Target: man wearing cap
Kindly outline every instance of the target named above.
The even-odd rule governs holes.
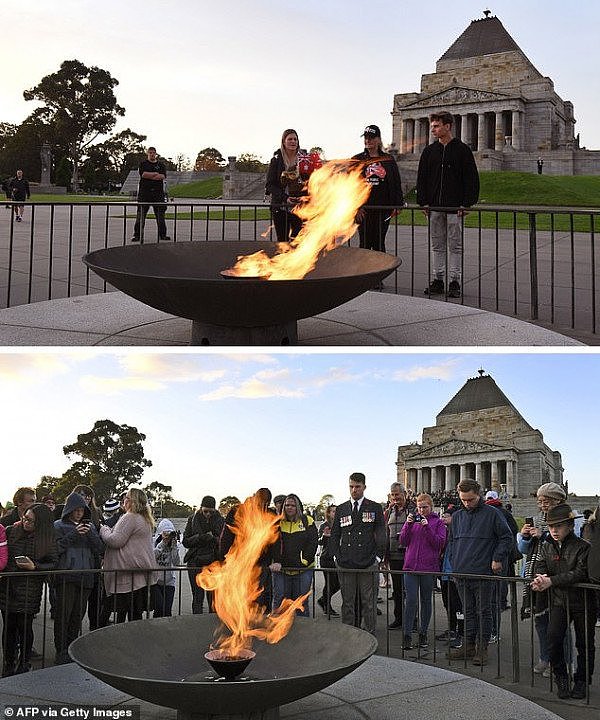
[[[537,573],[530,585],[534,592],[550,591],[550,602],[548,632],[548,644],[551,666],[555,677],[557,694],[560,699],[584,699],[594,670],[595,650],[594,645],[596,610],[596,598],[594,592],[573,587],[577,583],[588,582],[587,562],[590,545],[574,534],[574,521],[577,517],[568,504],[562,503],[549,510],[546,517],[549,536],[543,544],[536,568]],[[573,676],[574,684],[570,690],[564,650],[564,638],[571,622],[574,626],[577,655],[577,667]]]
[[[223,519],[216,509],[216,499],[211,496],[205,496],[202,500],[201,507],[188,518],[183,536],[182,543],[187,550],[184,560],[188,567],[188,575],[192,593],[192,614],[202,614],[205,594],[207,598],[208,611],[213,613],[212,592],[206,591],[196,583],[196,576],[204,566],[208,565],[218,559],[219,540],[224,523]]]
[[[454,573],[462,575],[492,575],[501,573],[506,558],[510,553],[513,543],[512,533],[502,515],[493,508],[485,504],[479,483],[472,479],[464,479],[456,486],[463,507],[452,516],[449,549],[449,561]],[[492,632],[492,614],[491,601],[494,581],[473,580],[460,578],[458,582],[465,615],[465,643],[463,647],[448,650],[448,658],[453,659],[471,658],[474,665],[488,665],[488,646]]]
[[[452,135],[453,115],[446,111],[430,114],[430,130],[436,141],[425,147],[420,156],[417,179],[417,201],[429,219],[429,228],[432,253],[433,278],[424,293],[431,295],[445,293],[445,276],[449,278],[448,297],[457,298],[461,296],[462,254],[462,225],[465,209],[475,204],[479,197],[479,177],[473,154],[468,145]],[[430,206],[444,209],[430,211]],[[448,249],[448,264],[445,258]]]
[[[342,600],[342,620],[344,624],[359,626],[361,619],[365,630],[375,635],[376,621],[376,606],[379,566],[384,556],[386,544],[386,534],[382,508],[380,504],[364,497],[366,478],[362,472],[351,473],[349,480],[350,499],[337,507],[330,538],[331,554],[335,557],[338,570]]]
[[[391,219],[404,204],[404,200],[398,167],[393,157],[384,151],[381,136],[381,131],[377,125],[368,125],[363,132],[365,150],[351,159],[361,161],[363,168],[362,175],[370,187],[370,194],[366,203],[357,211],[356,220],[358,224],[360,247],[385,252],[385,238]],[[379,205],[382,209],[373,209]]]

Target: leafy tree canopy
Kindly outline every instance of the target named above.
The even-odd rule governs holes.
[[[222,498],[218,506],[219,513],[225,517],[233,507],[240,505],[240,500],[235,496],[227,496]]]
[[[194,171],[198,172],[203,171],[215,171],[221,169],[226,163],[226,161],[218,150],[211,147],[207,147],[198,153],[194,166]]]
[[[80,458],[64,473],[56,491],[63,499],[78,483],[87,484],[93,487],[99,503],[126,490],[129,486],[139,484],[146,468],[151,466],[152,462],[144,456],[143,442],[147,437],[135,427],[126,425],[119,425],[110,420],[97,420],[90,432],[77,435],[77,441],[63,447],[64,454],[68,457],[76,456]]]
[[[69,158],[73,164],[73,186],[77,187],[79,165],[84,151],[98,136],[107,134],[114,126],[118,116],[123,116],[126,112],[116,101],[114,89],[119,83],[108,71],[95,66],[89,67],[77,60],[65,60],[58,71],[44,77],[35,87],[24,91],[23,96],[26,101],[38,101],[43,105],[34,110],[30,118],[53,126],[55,130],[67,140],[69,152]]]
[[[263,173],[267,171],[268,165],[262,162],[260,158],[254,154],[250,153],[242,153],[236,160],[236,169],[241,172]]]

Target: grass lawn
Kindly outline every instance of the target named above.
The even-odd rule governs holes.
[[[223,177],[213,177],[203,180],[169,187],[169,193],[171,197],[178,198],[218,198],[222,196],[223,188]]]

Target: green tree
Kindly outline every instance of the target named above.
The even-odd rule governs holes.
[[[62,157],[57,164],[55,172],[54,181],[57,186],[65,187],[69,190],[72,174],[72,167],[67,157]]]
[[[50,125],[65,138],[68,145],[68,156],[73,165],[72,185],[75,190],[78,186],[79,167],[86,149],[97,138],[110,132],[116,123],[117,117],[125,115],[125,110],[117,103],[114,91],[119,82],[107,71],[95,66],[89,67],[77,60],[65,60],[58,71],[44,77],[35,87],[24,91],[23,96],[26,101],[38,100],[43,105],[32,112],[30,118]]]
[[[233,507],[240,505],[240,500],[235,496],[227,496],[222,498],[218,506],[219,513],[225,517]]]
[[[333,503],[334,496],[330,494],[324,494],[315,506],[315,514],[317,519],[325,519],[325,511],[328,506]]]
[[[61,498],[56,497],[56,490],[61,481],[61,478],[52,476],[45,475],[41,477],[39,482],[35,488],[37,498],[41,498],[47,495],[52,495],[59,503],[65,498]]]
[[[236,160],[236,169],[241,172],[262,173],[267,171],[268,166],[262,162],[260,158],[254,154],[250,153],[242,153]]]
[[[97,420],[90,432],[77,435],[77,441],[63,447],[64,454],[68,457],[79,456],[79,458],[63,475],[60,489],[68,494],[76,484],[83,483],[93,487],[99,502],[103,502],[110,497],[118,495],[132,485],[140,484],[145,468],[152,466],[152,462],[144,456],[143,442],[147,437],[135,427],[127,425],[119,425],[110,420]]]
[[[194,166],[194,171],[198,172],[203,171],[213,171],[221,169],[226,163],[226,161],[218,150],[214,148],[208,147],[198,153]]]

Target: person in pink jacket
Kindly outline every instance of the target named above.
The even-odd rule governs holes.
[[[429,494],[421,494],[417,496],[416,511],[409,515],[400,534],[400,544],[406,548],[403,569],[409,573],[404,576],[405,593],[406,593],[404,620],[404,649],[413,649],[411,632],[414,624],[417,607],[417,599],[420,595],[420,615],[419,646],[425,649],[428,645],[427,633],[432,613],[432,596],[436,579],[436,575],[421,575],[415,573],[424,572],[440,572],[440,557],[446,542],[446,528],[443,522],[433,510],[433,501]]]
[[[157,565],[154,552],[153,536],[154,520],[146,495],[141,489],[132,487],[128,490],[124,502],[125,513],[112,528],[105,525],[100,526],[100,535],[106,546],[103,564],[103,569],[114,571],[104,573],[104,582],[109,605],[116,611],[116,622],[123,622],[127,617],[131,620],[141,619],[143,612],[147,607],[149,587],[157,582],[158,572],[151,572]]]

